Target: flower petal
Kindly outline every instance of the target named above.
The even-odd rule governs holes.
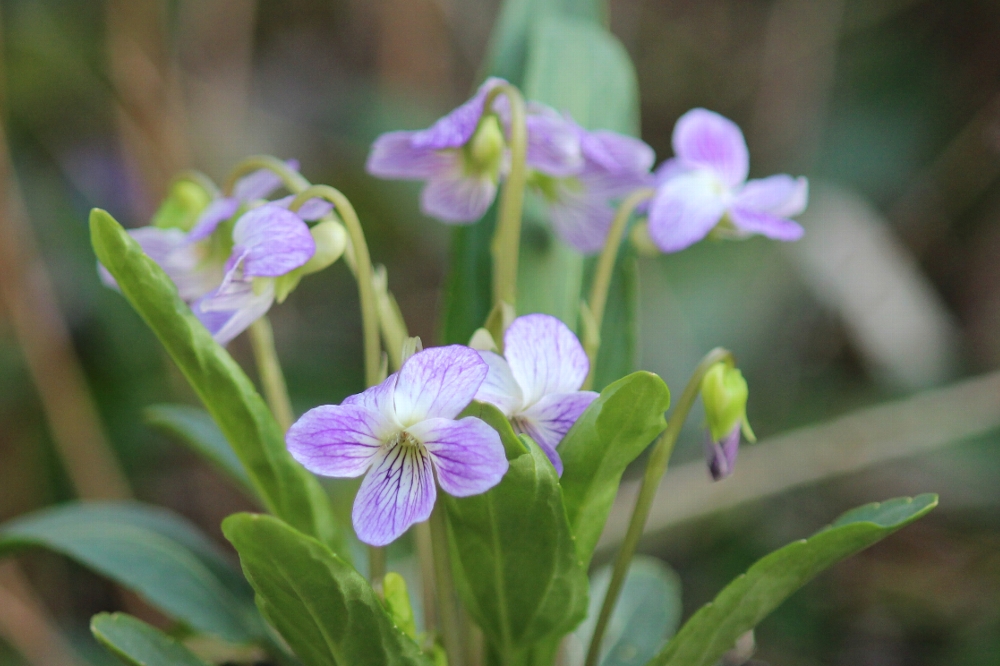
[[[513,375],[523,391],[525,405],[530,406],[547,394],[576,391],[583,383],[589,371],[589,362],[583,347],[572,331],[561,321],[555,317],[544,314],[532,314],[516,318],[504,334],[504,355],[510,366]]]
[[[251,210],[241,216],[234,227],[233,235],[234,243],[247,253],[243,263],[243,274],[248,277],[275,277],[285,274],[306,263],[315,252],[315,243],[307,225],[298,215],[274,204],[267,204]]]
[[[506,360],[500,355],[490,351],[479,351],[480,356],[487,364],[489,369],[486,378],[478,390],[474,398],[475,400],[492,404],[498,408],[508,417],[520,409],[523,403],[523,397],[521,389],[514,377]]]
[[[429,418],[454,418],[472,401],[487,375],[488,367],[476,351],[460,345],[426,349],[410,357],[398,372],[394,392],[394,403],[397,419],[404,428]]]
[[[358,538],[364,543],[375,546],[384,546],[398,538],[413,524],[429,518],[436,498],[436,491],[431,458],[417,446],[397,443],[391,446],[383,446],[376,455],[371,468],[361,485],[354,503],[352,518]]]
[[[139,244],[145,254],[162,267],[171,254],[184,244],[185,238],[184,232],[176,228],[165,229],[151,226],[147,226],[129,230],[128,234]],[[117,282],[104,266],[99,263],[98,268],[100,277],[104,285],[118,290]]]
[[[237,180],[233,188],[233,197],[243,203],[266,198],[283,184],[282,179],[269,169],[259,169]],[[293,158],[284,162],[289,169],[297,172],[299,168],[299,162]]]
[[[677,122],[673,132],[672,142],[675,154],[685,162],[695,166],[711,169],[728,187],[735,187],[746,180],[749,170],[749,153],[743,134],[739,127],[730,120],[714,112],[699,107],[686,112]]]
[[[438,418],[425,420],[407,429],[410,434],[423,443],[436,468],[438,482],[443,490],[453,496],[464,497],[484,492],[499,483],[508,468],[505,452],[499,436],[495,430],[480,419],[469,417],[457,421]]]
[[[706,459],[713,480],[718,481],[731,475],[734,469],[740,442],[740,428],[738,424],[732,431],[719,442],[715,442],[707,432],[704,444]]]
[[[516,430],[530,436],[546,453],[560,475],[562,471],[562,463],[556,452],[556,448],[579,417],[598,396],[597,392],[587,391],[576,391],[567,393],[558,393],[545,396],[534,405],[515,417],[512,421]]]
[[[187,237],[190,242],[202,240],[212,235],[219,224],[233,216],[238,210],[240,203],[235,197],[223,197],[214,200],[202,211]]]
[[[735,226],[744,232],[760,234],[776,240],[787,241],[794,241],[799,239],[804,235],[804,230],[797,222],[767,213],[753,211],[741,208],[732,208],[729,212],[729,216]]]
[[[614,210],[611,206],[609,200],[594,193],[569,191],[562,189],[557,200],[550,204],[549,212],[554,231],[565,242],[578,251],[584,254],[595,254],[603,248],[614,217]]]
[[[454,162],[454,156],[429,147],[414,147],[412,139],[416,132],[406,131],[398,131],[384,134],[378,137],[372,145],[365,167],[369,174],[385,179],[405,179],[424,180],[432,178],[446,171]]]
[[[421,209],[423,213],[447,223],[471,223],[480,219],[486,212],[496,196],[497,182],[488,175],[464,175],[459,167],[451,170],[447,176],[430,180],[421,193]]]
[[[304,202],[295,213],[299,217],[306,221],[317,221],[332,211],[334,207],[332,203],[321,198],[315,197]],[[288,196],[272,201],[271,204],[287,209],[295,198],[295,195],[288,195]]]
[[[372,463],[383,441],[380,436],[380,416],[357,405],[325,405],[310,410],[296,421],[287,432],[285,439],[287,448],[293,458],[313,473],[331,477],[357,477],[364,473]]]
[[[607,130],[598,130],[591,132],[587,132],[582,141],[583,152],[587,159],[594,162],[609,171],[623,171],[635,173],[649,172],[655,161],[655,153],[649,145],[639,139]]]
[[[696,171],[677,176],[658,189],[649,207],[649,235],[662,252],[670,253],[684,249],[704,238],[721,219],[726,207],[724,198],[719,194],[712,175],[704,171]]]
[[[526,118],[527,140],[526,164],[529,167],[553,177],[564,177],[572,175],[580,171],[584,165],[578,126],[553,110],[540,104],[529,104],[529,112]]]
[[[274,300],[274,282],[268,279],[259,293],[255,293],[252,281],[234,281],[223,294],[217,289],[193,303],[191,307],[193,313],[212,334],[214,339],[223,347],[268,311]]]
[[[374,431],[380,439],[387,440],[393,432],[402,428],[396,417],[393,394],[394,394],[398,373],[394,373],[378,385],[371,387],[360,393],[345,398],[341,404],[357,406],[366,410],[380,419],[378,427]]]
[[[785,174],[781,174],[762,179],[749,180],[734,200],[733,206],[750,211],[769,213],[778,217],[788,218],[800,214],[805,210],[808,200],[808,180],[804,177],[794,178]]]
[[[469,141],[475,131],[483,112],[486,97],[493,88],[506,82],[500,78],[491,77],[483,83],[472,98],[451,112],[434,123],[430,128],[413,133],[412,144],[414,148],[429,148],[437,150],[448,148],[456,148],[462,146]]]

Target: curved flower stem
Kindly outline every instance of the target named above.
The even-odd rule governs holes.
[[[493,258],[493,295],[494,307],[501,301],[514,307],[516,299],[519,249],[525,185],[527,176],[526,169],[527,136],[525,104],[520,91],[510,84],[502,84],[492,89],[485,100],[484,113],[490,109],[494,100],[502,94],[508,99],[510,107],[510,137],[511,167],[500,198],[497,226],[491,247]]]
[[[279,177],[287,190],[292,193],[297,193],[309,187],[309,181],[282,161],[272,156],[266,155],[258,155],[249,157],[239,163],[230,174],[223,187],[223,193],[227,196],[231,194],[236,183],[240,178],[248,174],[261,169],[269,170]]]
[[[343,221],[351,242],[360,297],[363,330],[366,386],[370,387],[378,384],[381,356],[378,308],[373,279],[373,270],[363,230],[359,219],[351,203],[338,189],[325,185],[310,185],[298,192],[295,198],[289,206],[289,210],[294,211],[311,198],[322,198],[332,203]]]
[[[625,538],[616,557],[611,578],[592,637],[584,666],[597,666],[600,652],[600,645],[619,595],[631,561],[640,540],[658,485],[667,468],[669,460],[682,427],[699,393],[703,377],[712,366],[723,361],[733,365],[733,356],[727,349],[715,348],[702,358],[688,382],[674,410],[667,427],[656,442],[649,458],[640,489]]]
[[[261,383],[263,387],[266,399],[283,433],[287,431],[294,421],[294,416],[281,366],[275,349],[273,331],[268,319],[264,316],[258,319],[250,325],[249,332]]]
[[[651,188],[642,188],[631,193],[619,206],[608,233],[606,241],[599,258],[592,283],[590,297],[588,304],[589,318],[587,325],[593,328],[585,335],[584,344],[590,364],[589,372],[583,386],[583,390],[589,390],[593,383],[597,356],[600,345],[600,337],[603,317],[614,267],[628,221],[637,206],[651,197],[655,191]]]

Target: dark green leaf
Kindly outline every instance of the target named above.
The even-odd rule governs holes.
[[[145,408],[144,415],[147,423],[157,429],[177,439],[210,462],[219,470],[240,484],[240,486],[254,496],[253,486],[242,464],[209,413],[203,409],[185,405],[160,404]]]
[[[640,371],[623,378],[607,387],[578,420],[559,446],[559,451],[564,467],[561,483],[569,523],[575,538],[577,556],[584,565],[588,565],[610,511],[624,470],[666,427],[664,413],[669,405],[669,391],[663,381],[654,374]]]
[[[658,559],[639,555],[631,563],[618,600],[605,633],[600,666],[640,666],[653,657],[667,639],[675,633],[680,622],[682,610],[680,580],[675,572]],[[605,566],[591,577],[591,600],[587,619],[574,634],[573,650],[577,652],[581,662],[590,642],[596,620],[611,577],[611,566]]]
[[[429,662],[420,652],[417,645],[396,628],[366,580],[322,543],[297,531],[277,518],[262,515],[236,514],[223,521],[223,532],[239,553],[244,572],[256,592],[257,606],[306,666],[416,665],[429,666]]]
[[[92,244],[99,260],[115,278],[123,294],[156,334],[202,401],[242,462],[257,492],[269,510],[303,531],[312,534],[346,554],[327,497],[316,479],[293,460],[286,450],[282,431],[250,380],[227,352],[217,344],[180,298],[172,281],[110,215],[100,209],[93,209],[90,220]]]
[[[97,640],[110,652],[130,666],[209,666],[174,639],[155,628],[129,615],[120,613],[100,613],[91,619],[91,631]]]
[[[496,203],[480,221],[472,225],[459,225],[452,230],[450,257],[444,297],[445,303],[441,325],[440,338],[444,344],[467,344],[475,330],[484,324],[492,308],[492,270],[490,244],[496,225]]]
[[[136,592],[168,615],[198,631],[213,634],[233,643],[258,642],[264,634],[260,619],[253,607],[251,589],[213,545],[185,521],[162,509],[129,502],[102,502],[66,505],[38,512],[7,523],[0,528],[0,555],[28,547],[42,547],[65,555]]]
[[[474,401],[460,414],[460,418],[470,416],[481,419],[493,428],[499,433],[508,461],[513,460],[529,451],[514,431],[508,419],[498,408],[491,404]]]
[[[442,496],[447,511],[453,568],[457,587],[468,612],[483,630],[492,651],[506,664],[521,660],[539,642],[550,642],[573,629],[585,617],[588,585],[585,570],[577,559],[556,472],[542,450],[531,439],[523,438],[530,451],[511,461],[509,470],[500,484],[483,494],[464,498]]]
[[[753,628],[788,597],[822,571],[841,560],[866,548],[926,514],[937,505],[938,497],[932,493],[911,498],[898,498],[879,504],[871,504],[849,511],[828,527],[809,538],[788,545],[763,558],[719,593],[716,598],[693,615],[660,653],[648,664],[659,666],[712,666],[733,646],[740,635]]]

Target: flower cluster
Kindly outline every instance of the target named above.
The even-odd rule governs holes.
[[[559,473],[563,469],[555,448],[597,394],[579,390],[590,368],[580,343],[568,328],[552,316],[537,314],[516,318],[504,336],[505,356],[457,345],[428,349],[412,355],[397,372],[380,384],[337,405],[320,406],[307,412],[290,428],[285,439],[292,456],[313,473],[333,477],[356,477],[366,474],[354,503],[353,521],[357,535],[365,543],[378,546],[392,542],[415,523],[428,519],[436,499],[436,484],[453,496],[462,497],[482,493],[499,483],[509,466],[498,433],[477,417],[458,417],[473,399],[494,404],[510,419],[515,430],[532,438],[544,450]]]
[[[160,265],[176,285],[180,296],[220,344],[226,344],[268,311],[275,300],[283,300],[302,276],[325,268],[339,258],[346,244],[346,236],[340,223],[331,218],[332,204],[318,199],[309,199],[295,213],[288,210],[294,196],[272,201],[267,200],[281,185],[281,179],[269,169],[259,169],[237,180],[229,196],[222,196],[194,180],[181,180],[174,184],[170,194],[151,224],[129,232],[149,256]],[[102,278],[108,286],[116,287],[114,280],[103,267],[99,267]],[[293,160],[285,164],[295,171],[299,164]],[[308,223],[328,218],[310,228]]]

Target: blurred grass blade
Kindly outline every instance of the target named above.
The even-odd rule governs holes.
[[[258,642],[264,637],[264,628],[253,606],[252,593],[247,584],[211,543],[192,526],[165,510],[130,502],[103,502],[66,505],[28,515],[0,526],[0,555],[8,555],[25,548],[42,547],[64,555],[134,591],[166,614],[197,631],[215,635],[235,644]]]
[[[640,306],[639,297],[639,273],[637,259],[631,245],[626,241],[621,247],[608,293],[608,300],[601,328],[601,344],[596,362],[593,388],[597,391],[632,371],[638,363],[640,344],[638,339]]]
[[[670,393],[662,379],[649,372],[636,372],[608,386],[580,417],[560,444],[559,452],[564,464],[564,471],[560,483],[565,501],[567,517],[574,536],[577,555],[583,566],[588,566],[612,507],[624,471],[666,427],[664,413],[669,405]]]
[[[320,542],[295,530],[275,517],[249,514],[236,514],[223,521],[223,532],[238,552],[245,575],[255,590],[258,607],[306,666],[345,666],[357,664],[383,664],[399,666],[430,666],[429,660],[422,655],[417,645],[396,628],[367,581],[353,568]]]
[[[600,666],[641,666],[654,656],[666,640],[675,633],[680,623],[682,613],[681,582],[676,573],[659,559],[638,555],[632,561],[619,598],[605,634]],[[591,577],[591,596],[588,618],[574,634],[571,650],[579,651],[578,661],[582,663],[584,657],[583,652],[588,646],[611,576],[611,566],[604,566]]]
[[[101,613],[91,618],[91,631],[94,636],[107,650],[130,666],[209,666],[200,659],[180,643],[166,634],[134,617],[121,613]]]
[[[235,481],[251,496],[257,498],[252,483],[241,462],[208,412],[203,409],[186,405],[161,404],[150,406],[144,410],[145,419],[148,424],[164,433],[173,437],[207,460],[220,471]]]
[[[179,297],[172,281],[108,213],[94,208],[90,217],[91,239],[97,258],[115,278],[123,294],[156,334],[202,401],[242,462],[258,494],[270,511],[305,532],[329,544],[346,557],[348,552],[340,536],[328,499],[316,478],[295,462],[285,448],[283,433],[265,403],[243,371],[194,316]]]
[[[831,525],[809,538],[788,545],[763,558],[719,593],[714,600],[697,611],[658,655],[649,662],[649,666],[712,666],[733,646],[741,635],[752,629],[788,597],[828,567],[870,546],[923,516],[938,504],[937,495],[925,494],[912,498],[900,498],[859,507],[844,514]]]

